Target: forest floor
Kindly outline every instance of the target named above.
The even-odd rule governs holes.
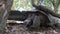
[[[24,27],[25,26],[21,23],[7,23],[6,26],[6,34],[60,34],[60,28],[58,27],[54,29],[50,28],[49,28],[45,27],[47,28],[43,27],[35,30],[28,29],[30,28]]]

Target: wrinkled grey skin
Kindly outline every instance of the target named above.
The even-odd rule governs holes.
[[[47,18],[40,14],[41,15],[33,15],[29,17],[24,21],[24,25],[27,27],[28,26],[29,27],[33,27],[37,28],[38,27],[42,24],[43,26],[47,26],[46,25],[50,27],[55,28],[55,25],[60,26],[60,20],[57,18],[49,14],[46,16],[49,18]],[[46,20],[46,21],[45,22],[45,20]]]
[[[48,17],[47,17],[42,14],[33,14],[33,15],[29,17],[24,21],[24,25],[27,27],[32,27],[36,28],[40,26],[41,24],[45,26],[49,21]]]
[[[30,27],[39,27],[40,25],[40,20],[39,16],[36,15],[33,20],[33,25]]]
[[[24,25],[27,27],[31,27],[29,26],[32,25],[33,19],[35,17],[34,13],[31,17],[29,14],[28,18],[24,21]]]

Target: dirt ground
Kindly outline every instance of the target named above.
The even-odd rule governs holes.
[[[21,24],[13,23],[7,23],[6,28],[6,34],[60,34],[60,28],[54,28],[56,29],[48,28],[46,27],[47,28],[42,27],[44,28],[40,28],[38,29],[32,30],[29,28],[24,27],[24,25],[20,23]]]

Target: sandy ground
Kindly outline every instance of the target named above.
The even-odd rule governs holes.
[[[6,34],[60,34],[60,28],[56,28],[54,29],[45,27],[47,28],[45,28],[43,27],[38,29],[32,30],[30,28],[24,27],[24,25],[20,23],[19,24],[17,23],[9,23],[11,24],[7,23],[6,28]]]

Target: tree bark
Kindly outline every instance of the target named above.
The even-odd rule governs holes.
[[[3,14],[7,13],[5,11],[5,1],[4,0],[0,0],[0,6],[1,4],[0,9],[0,34],[5,34],[5,30],[6,22],[5,24],[6,20],[5,22],[6,18],[5,19],[6,15]],[[3,16],[4,16],[4,17],[3,18]]]
[[[0,0],[0,34],[5,34],[5,31],[6,29],[5,28],[6,27],[7,14],[8,14],[8,10],[10,10],[11,7],[10,8],[11,4],[7,5],[7,3],[6,2],[8,2],[8,3],[10,2],[11,3],[11,0]],[[8,1],[10,1],[8,2]]]

